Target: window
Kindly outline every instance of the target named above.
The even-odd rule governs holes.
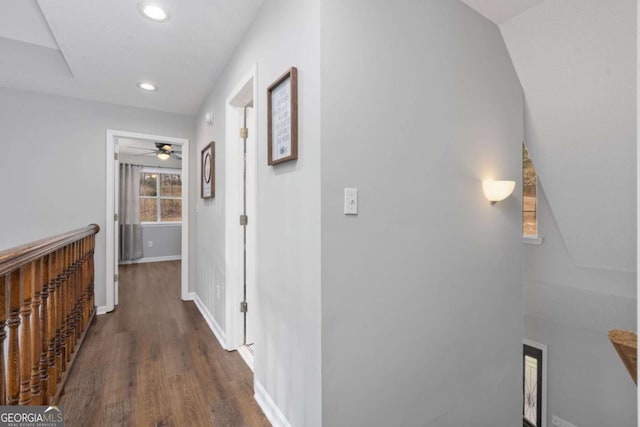
[[[140,185],[140,201],[141,221],[144,223],[154,223],[181,222],[182,200],[182,193],[181,170],[163,170],[160,172],[145,168],[141,174]]]
[[[523,236],[538,236],[537,223],[537,177],[534,165],[529,157],[527,149],[523,142],[522,148],[523,156]]]

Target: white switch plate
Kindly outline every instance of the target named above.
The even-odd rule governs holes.
[[[344,188],[344,215],[358,215],[358,190],[355,188]]]
[[[149,248],[153,247],[153,241],[148,241],[148,246]]]

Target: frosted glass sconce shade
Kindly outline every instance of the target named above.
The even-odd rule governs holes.
[[[490,201],[492,205],[507,198],[514,191],[516,182],[509,180],[484,180],[483,183],[483,190],[486,198]]]

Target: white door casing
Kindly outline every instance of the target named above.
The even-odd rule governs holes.
[[[122,138],[144,140],[152,142],[164,142],[182,146],[182,233],[181,296],[181,300],[189,300],[193,298],[189,291],[188,276],[189,252],[188,254],[189,214],[189,139],[107,129],[106,134],[106,228],[105,232],[106,242],[106,305],[98,308],[98,314],[103,314],[112,311],[117,303],[116,295],[117,291],[114,280],[117,260],[116,253],[116,223],[113,218],[117,207],[115,202],[116,188],[116,173],[114,155],[117,149],[117,139]]]

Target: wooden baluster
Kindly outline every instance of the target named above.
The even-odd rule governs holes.
[[[75,352],[76,341],[77,317],[77,297],[78,265],[78,243],[77,241],[72,244],[72,271],[73,269],[70,291],[69,289],[70,299],[70,305],[71,309],[70,314],[71,323],[70,334],[70,349],[69,353],[71,354]]]
[[[56,377],[56,383],[61,382],[62,366],[62,338],[61,334],[63,310],[63,301],[61,293],[61,287],[63,282],[64,272],[64,249],[57,250],[56,259],[57,271],[58,273],[55,285],[55,305],[56,303],[55,312],[55,355]]]
[[[21,298],[20,289],[20,271],[16,270],[10,273],[9,316],[7,323],[9,330],[8,365],[8,376],[7,381],[8,385],[7,396],[7,405],[17,405],[19,401],[20,391],[20,367],[19,352],[18,329],[20,322],[19,314]]]
[[[78,343],[83,335],[84,328],[83,305],[83,250],[84,238],[78,242],[78,271],[77,294],[78,301],[77,316],[77,332],[76,339]]]
[[[32,352],[31,363],[31,402],[35,405],[42,405],[41,395],[40,372],[40,363],[42,338],[41,337],[41,319],[40,314],[41,294],[43,279],[43,259],[41,258],[35,262],[35,278],[33,282],[32,296],[31,347]]]
[[[5,406],[7,403],[7,390],[5,364],[4,344],[6,337],[6,329],[5,331],[7,314],[7,283],[9,280],[9,276],[0,277],[0,405]]]
[[[75,340],[75,346],[79,342],[82,336],[82,240],[77,242],[77,254],[76,258],[77,268],[76,278],[75,295],[76,300],[75,303],[76,310],[75,319],[75,326],[76,326],[74,338]]]
[[[71,355],[74,351],[75,347],[75,342],[74,338],[75,332],[75,302],[74,298],[77,275],[76,254],[76,242],[73,242],[70,247],[71,254],[70,263],[70,276],[68,286],[68,317],[69,321],[67,333],[68,337],[67,350],[67,363],[69,363],[71,359]]]
[[[83,331],[88,326],[88,322],[91,314],[90,311],[90,301],[91,297],[89,287],[89,276],[88,267],[89,263],[90,237],[86,237],[83,241],[83,261],[82,270],[83,304]]]
[[[56,359],[55,355],[56,349],[56,318],[57,320],[56,308],[57,304],[56,299],[56,286],[58,271],[58,261],[59,252],[55,251],[50,254],[50,279],[48,283],[49,296],[48,301],[48,335],[49,339],[48,344],[47,358],[48,380],[49,390],[48,388],[49,402],[52,402],[54,396],[57,383],[56,364]]]
[[[84,289],[84,246],[85,238],[79,241],[78,251],[79,255],[78,260],[79,264],[78,269],[78,286],[77,290],[78,300],[78,315],[77,336],[78,342],[83,335],[85,323],[84,312],[84,302],[85,298]]]
[[[48,309],[49,284],[50,278],[50,256],[48,255],[43,258],[43,270],[41,296],[41,344],[40,367],[40,375],[42,404],[48,404],[49,400],[48,396],[49,386],[48,377],[47,352],[49,341],[49,333],[48,324],[49,320]]]
[[[71,327],[70,312],[71,312],[70,305],[70,291],[73,278],[72,253],[73,244],[69,244],[65,249],[66,255],[65,277],[66,279],[62,289],[64,306],[63,329],[62,327],[63,334],[64,350],[63,352],[62,367],[64,373],[70,360],[71,347],[70,344]]]
[[[31,311],[31,301],[33,288],[35,263],[32,262],[21,268],[21,288],[23,293],[23,297],[20,307],[20,313],[22,326],[20,329],[20,392],[19,405],[29,405],[31,402],[31,358],[32,354],[31,347],[31,325],[30,321]]]
[[[90,283],[89,281],[90,297],[90,312],[92,316],[95,311],[95,292],[94,288],[95,272],[94,258],[95,244],[95,234],[90,236],[90,248],[89,267]]]

